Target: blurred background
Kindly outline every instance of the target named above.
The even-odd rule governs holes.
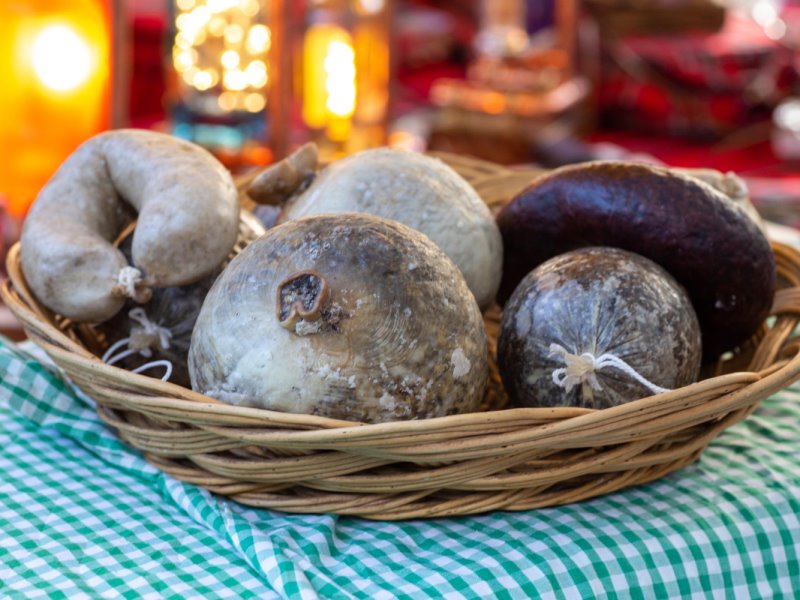
[[[326,161],[384,143],[411,149],[455,152],[505,164],[539,164],[550,167],[597,158],[625,158],[677,166],[706,167],[735,172],[747,181],[754,204],[768,220],[800,228],[800,0],[4,0],[0,5],[0,150],[0,249],[16,240],[22,220],[39,189],[81,141],[107,128],[136,127],[165,131],[207,147],[235,173],[242,174],[280,158],[307,140],[316,140]]]

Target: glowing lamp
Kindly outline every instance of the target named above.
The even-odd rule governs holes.
[[[389,105],[390,53],[389,2],[382,0],[317,0],[308,4],[300,51],[301,85],[296,87],[300,92],[300,112],[310,138],[317,142],[325,159],[375,146],[385,144]]]
[[[346,140],[350,130],[351,120],[355,111],[356,89],[356,77],[355,54],[350,34],[341,27],[331,24],[318,24],[310,27],[305,36],[303,51],[303,99],[302,112],[305,123],[312,129],[324,130],[328,139],[338,142]]]
[[[94,66],[91,46],[71,26],[63,24],[48,26],[41,30],[33,42],[31,58],[35,74],[46,87],[57,92],[68,92],[84,85],[90,77]]]
[[[6,150],[4,160],[0,162],[0,195],[6,199],[10,213],[18,218],[23,215],[41,187],[63,161],[83,140],[110,126],[111,113],[111,79],[112,69],[111,10],[104,0],[6,0],[0,4],[0,76],[5,83],[0,99],[0,146]]]

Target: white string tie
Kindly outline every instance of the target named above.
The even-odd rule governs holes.
[[[168,328],[160,326],[148,318],[145,310],[141,307],[137,307],[130,310],[128,314],[131,320],[135,321],[140,326],[132,328],[132,337],[143,337],[149,340],[158,340],[159,345],[162,350],[166,350],[170,348],[170,342],[172,338],[172,333]],[[148,346],[139,350],[144,356],[149,357],[150,355]],[[145,349],[149,352],[147,354],[143,353]]]
[[[101,358],[102,362],[110,365],[114,364],[126,356],[130,355],[134,351],[127,351],[123,352],[124,356],[114,356],[114,353],[127,344],[131,339],[126,337],[119,340],[109,347]]]
[[[136,288],[141,285],[143,280],[142,273],[139,269],[131,266],[125,266],[119,271],[117,283],[117,287],[124,295],[126,297],[135,299],[139,294]]]
[[[101,360],[110,366],[112,366],[121,360],[137,352],[137,351],[129,348],[115,354],[118,350],[129,342],[131,338],[122,338],[110,346],[103,356]],[[173,366],[169,360],[163,359],[148,362],[132,370],[132,372],[138,374],[153,367],[164,366],[165,372],[161,379],[163,381],[168,381],[172,374]],[[149,349],[144,349],[148,352],[139,351],[140,354],[148,358],[151,354]]]
[[[132,373],[139,374],[148,369],[155,367],[162,366],[165,368],[165,372],[161,379],[163,381],[168,381],[172,373],[173,367],[172,363],[169,361],[164,359],[160,360],[151,361],[140,366],[132,370]]]
[[[101,360],[108,365],[112,366],[127,357],[137,353],[147,359],[153,355],[150,345],[157,339],[163,351],[169,348],[172,335],[171,331],[152,322],[147,316],[143,308],[138,307],[129,311],[129,317],[138,324],[132,328],[130,337],[122,338],[110,346],[103,355]],[[173,373],[173,364],[168,360],[162,359],[148,362],[131,370],[132,373],[138,374],[155,367],[165,367],[165,373],[160,379],[167,382]]]
[[[567,367],[555,369],[552,374],[552,379],[555,384],[569,392],[577,385],[587,382],[596,391],[601,391],[602,387],[599,382],[596,375],[597,371],[607,368],[616,368],[634,379],[655,394],[666,392],[671,389],[661,387],[649,381],[618,356],[608,353],[596,357],[591,353],[587,352],[580,355],[569,353],[563,346],[553,343],[550,347],[549,357],[561,358]]]

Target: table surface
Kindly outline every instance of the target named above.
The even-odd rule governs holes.
[[[615,591],[622,597],[791,597],[800,587],[800,383],[764,401],[750,418],[726,431],[710,445],[697,462],[656,482],[569,506],[514,513],[499,512],[469,517],[384,523],[327,515],[291,515],[245,507],[159,472],[114,436],[96,417],[92,401],[76,393],[34,345],[0,341],[0,597],[63,597],[348,598],[567,598],[603,596]]]

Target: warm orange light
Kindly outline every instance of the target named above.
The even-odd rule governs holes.
[[[388,108],[390,81],[390,72],[389,41],[381,22],[373,19],[361,22],[354,32],[354,46],[356,61],[358,99],[356,108],[355,121],[367,126],[381,125],[386,120]],[[383,8],[383,4],[377,0],[361,3],[376,10]],[[376,139],[371,145],[385,144],[384,140]]]
[[[308,126],[315,129],[326,129],[327,136],[334,141],[340,141],[346,138],[350,128],[350,121],[354,113],[356,104],[356,77],[355,54],[350,34],[341,27],[331,24],[317,24],[310,27],[306,34],[303,51],[303,118]]]
[[[254,55],[265,53],[270,49],[271,43],[271,32],[265,25],[257,24],[251,27],[248,33],[246,44],[246,47],[249,52]]]
[[[266,64],[260,60],[254,60],[246,67],[245,72],[250,86],[256,89],[263,88],[268,82],[268,76]]]
[[[35,73],[44,85],[55,91],[66,91],[73,90],[85,84],[91,75],[94,66],[93,62],[92,50],[88,42],[83,38],[70,26],[58,24],[46,27],[37,35],[32,47],[32,62]]]
[[[344,41],[334,40],[329,45],[323,64],[326,75],[325,84],[326,98],[326,107],[333,116],[348,118],[354,114],[356,90],[355,85],[355,56],[352,46]]]
[[[4,0],[0,5],[0,79],[5,83],[0,98],[0,148],[4,149],[4,159],[0,163],[0,196],[7,198],[11,214],[23,215],[41,187],[66,157],[85,139],[108,127],[110,96],[110,18],[104,0]]]

